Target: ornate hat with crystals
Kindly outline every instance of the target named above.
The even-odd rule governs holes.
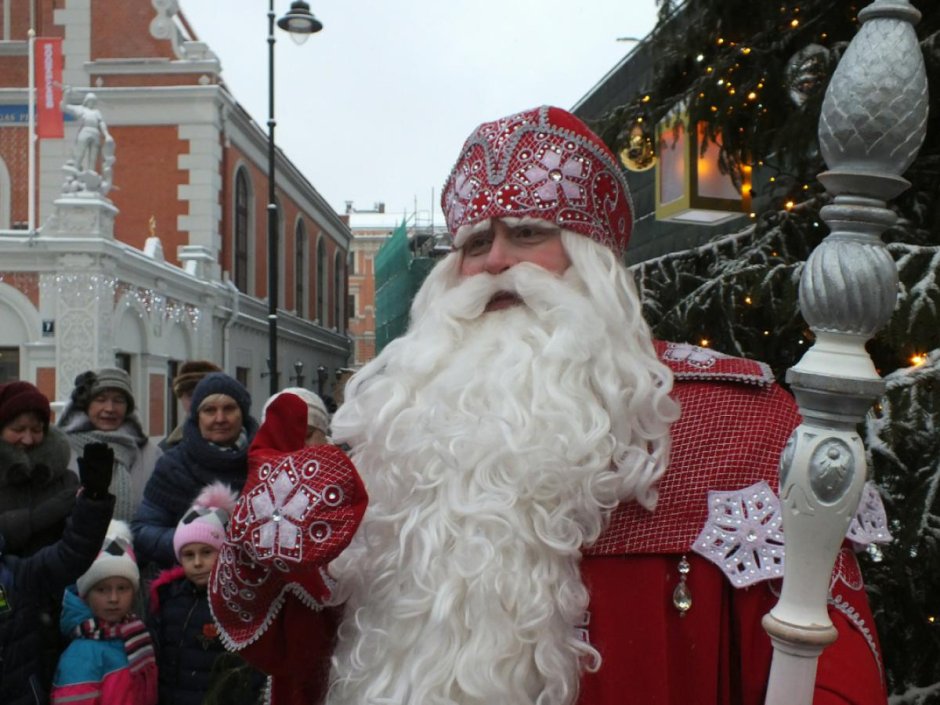
[[[530,217],[546,220],[561,228],[583,234],[619,253],[625,250],[632,228],[632,205],[626,181],[614,156],[602,141],[581,120],[561,108],[544,106],[480,125],[467,140],[443,190],[442,207],[456,246],[461,246],[471,225],[489,218]]]

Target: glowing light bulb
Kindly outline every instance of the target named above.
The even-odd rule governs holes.
[[[927,359],[927,355],[920,353],[915,353],[910,357],[910,361],[912,366],[917,367],[921,366],[926,363]]]

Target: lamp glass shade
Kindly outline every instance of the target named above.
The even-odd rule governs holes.
[[[706,124],[700,123],[690,130],[687,112],[676,109],[657,125],[658,159],[656,165],[656,220],[714,225],[744,215],[750,208],[750,184],[745,182],[739,192],[730,174],[722,173],[719,166],[720,146],[707,137]]]
[[[687,180],[687,158],[688,147],[686,137],[685,124],[678,120],[671,128],[662,131],[659,141],[659,151],[660,159],[658,165],[660,171],[659,188],[659,201],[664,204],[675,202],[682,197],[685,191]]]
[[[297,44],[304,44],[311,34],[318,32],[323,28],[322,23],[310,12],[309,5],[302,0],[295,0],[291,5],[291,10],[277,21],[278,27],[288,32],[292,40]]]

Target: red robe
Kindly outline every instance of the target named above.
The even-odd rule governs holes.
[[[581,573],[592,597],[583,634],[603,655],[599,671],[584,674],[578,705],[611,705],[632,702],[648,705],[762,705],[772,650],[760,619],[776,604],[776,581],[766,581],[744,588],[735,588],[720,569],[690,549],[708,517],[708,490],[737,491],[763,479],[776,491],[780,451],[800,418],[792,398],[775,384],[767,366],[687,346],[657,345],[661,358],[672,368],[676,380],[672,396],[681,404],[681,418],[672,428],[673,445],[670,467],[659,485],[660,499],[653,514],[632,503],[617,508],[606,531],[584,555]],[[877,637],[854,554],[844,548],[833,576],[830,615],[840,637],[823,653],[818,668],[815,705],[883,705],[887,699]],[[269,626],[238,645],[244,657],[273,676],[272,705],[310,705],[322,699],[338,615],[332,610],[310,609],[291,595]],[[683,616],[673,603],[673,594],[680,577],[678,567],[683,555],[691,567],[686,579],[693,606]],[[221,629],[244,627],[219,620]],[[255,469],[250,452],[250,479]]]

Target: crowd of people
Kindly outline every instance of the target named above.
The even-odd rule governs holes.
[[[707,537],[730,506],[774,505],[779,455],[800,417],[793,401],[761,363],[652,339],[622,257],[632,226],[631,198],[614,156],[584,124],[564,110],[542,107],[481,125],[466,141],[441,198],[455,248],[432,272],[415,298],[409,330],[351,378],[335,414],[310,390],[289,387],[266,401],[258,425],[248,390],[209,361],[183,364],[173,390],[187,412],[183,424],[155,445],[140,426],[130,379],[122,369],[108,368],[83,373],[54,426],[48,400],[27,381],[0,385],[0,692],[2,703],[316,705],[606,705],[616,703],[755,705],[762,704],[773,648],[759,621],[776,600],[784,547],[777,542],[766,565],[741,567],[763,539],[756,523],[737,556],[716,560]],[[878,642],[857,563],[847,542],[832,577],[830,617],[840,636],[818,661],[816,705],[876,705],[887,701]]]

